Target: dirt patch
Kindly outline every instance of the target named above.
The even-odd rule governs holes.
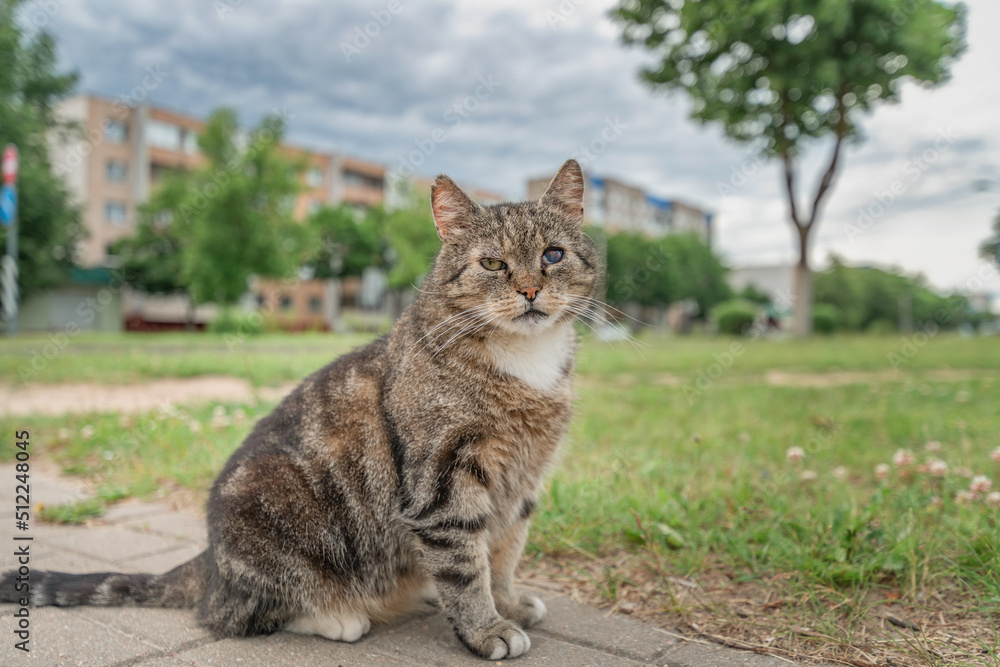
[[[12,416],[78,414],[104,412],[137,413],[153,410],[166,404],[185,405],[220,401],[249,403],[258,400],[278,400],[288,394],[296,385],[291,384],[276,388],[260,388],[256,392],[247,380],[225,376],[201,376],[190,378],[175,378],[152,380],[132,385],[109,385],[93,383],[71,383],[25,387],[0,383],[0,417]]]
[[[922,594],[923,599],[910,600],[891,584],[858,600],[848,592],[815,585],[803,586],[795,573],[778,573],[746,581],[720,562],[692,576],[680,577],[665,574],[661,563],[653,564],[642,555],[621,551],[613,555],[584,557],[574,553],[524,560],[521,566],[522,584],[538,580],[550,582],[572,599],[659,625],[668,634],[694,642],[718,644],[804,663],[838,664],[859,667],[925,667],[929,665],[996,666],[996,627],[990,616],[975,609],[977,604],[955,586],[943,582],[939,589]]]

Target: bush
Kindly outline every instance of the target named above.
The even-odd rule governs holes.
[[[723,302],[714,309],[714,317],[720,333],[731,335],[743,335],[757,316],[758,308],[755,304],[741,299],[736,299]]]
[[[897,333],[897,326],[892,322],[886,319],[877,319],[869,324],[866,329],[866,333],[874,335],[889,335]]]
[[[836,306],[821,303],[814,305],[813,314],[813,330],[818,333],[827,334],[831,334],[841,326],[841,312]]]
[[[220,311],[216,318],[209,323],[208,328],[210,332],[219,334],[250,335],[259,335],[263,329],[263,320],[260,314],[256,312],[245,312],[232,309],[225,309]]]

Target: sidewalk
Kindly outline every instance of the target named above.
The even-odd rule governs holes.
[[[0,605],[0,665],[86,666],[275,665],[436,665],[445,666],[486,664],[472,656],[459,644],[442,614],[429,610],[393,626],[377,627],[355,645],[281,632],[267,637],[220,641],[195,624],[193,611],[138,608],[31,608],[30,613],[30,654],[15,649],[15,605]],[[11,510],[1,512],[10,518],[3,530],[2,565],[4,571],[16,567],[15,546],[30,544],[31,570],[163,572],[199,554],[206,544],[204,520],[196,515],[172,510],[165,504],[129,502],[114,507],[98,524],[89,527],[42,524],[32,515],[30,530],[17,536],[31,535],[32,542],[15,542],[13,514],[15,475],[14,465],[0,465],[0,499]],[[528,631],[533,646],[527,654],[511,662],[515,665],[721,667],[787,667],[789,661],[680,639],[654,626],[580,605],[553,591],[542,588],[533,589],[548,605],[548,615],[539,626]],[[71,502],[85,497],[74,481],[40,474],[33,464],[30,479],[31,505]]]

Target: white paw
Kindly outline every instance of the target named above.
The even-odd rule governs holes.
[[[525,596],[527,600],[522,599],[522,601],[527,601],[533,611],[529,612],[530,618],[528,625],[533,625],[541,621],[547,615],[547,608],[543,601],[535,596]]]
[[[295,633],[310,635],[317,635],[336,641],[355,642],[370,630],[371,626],[369,617],[365,614],[357,612],[340,612],[338,613],[321,613],[304,615],[287,624],[284,630]]]

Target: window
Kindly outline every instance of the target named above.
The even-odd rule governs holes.
[[[105,137],[110,143],[123,144],[127,142],[127,126],[125,122],[117,120],[109,119],[105,121]]]
[[[279,296],[279,308],[286,311],[291,309],[293,302],[290,296],[283,294]]]
[[[324,178],[323,172],[320,168],[312,167],[306,171],[306,182],[309,187],[314,188],[318,188],[322,186]]]
[[[345,170],[343,174],[343,179],[346,186],[351,187],[382,189],[384,184],[382,179],[369,176],[353,171]]]
[[[322,299],[318,296],[311,296],[308,301],[308,308],[311,313],[320,313],[322,310]]]
[[[109,183],[118,183],[122,184],[127,182],[127,164],[124,160],[111,159],[106,164],[106,178]]]
[[[192,155],[197,154],[199,150],[197,141],[198,137],[196,132],[190,129],[186,129],[183,134],[183,151],[188,154]]]
[[[121,226],[125,224],[126,220],[126,207],[125,202],[118,200],[108,200],[105,206],[105,213],[106,221],[111,224],[117,226]]]
[[[156,120],[150,120],[146,129],[146,139],[151,146],[177,151],[181,150],[182,146],[182,129],[177,125]]]

